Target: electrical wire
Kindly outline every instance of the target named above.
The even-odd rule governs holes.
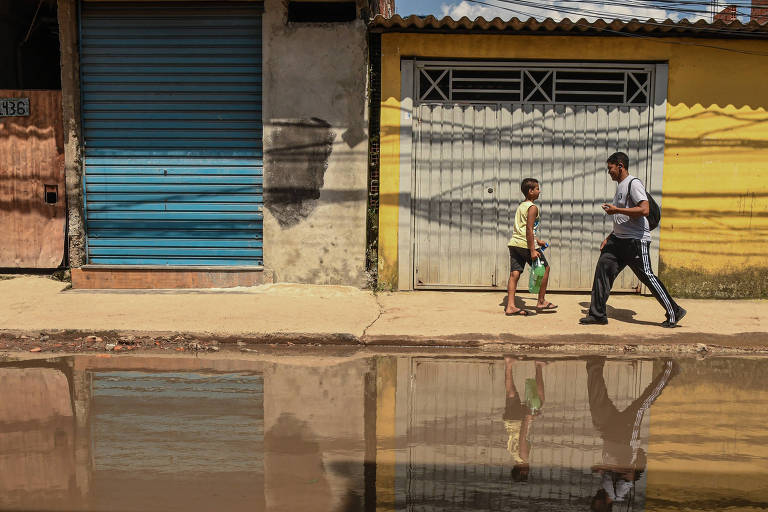
[[[707,48],[742,54],[768,57],[768,52],[735,49],[721,46],[685,41],[673,41],[666,39],[638,34],[618,31],[606,28],[601,28],[600,31],[627,37],[631,37],[645,39],[660,44],[694,46]],[[474,3],[509,11],[535,20],[536,18],[531,13],[493,4],[479,0],[463,0],[470,3]],[[589,24],[586,25],[579,21],[575,21],[575,25],[587,28],[596,28]],[[509,4],[515,2],[505,2]],[[685,27],[688,29],[693,27]]]

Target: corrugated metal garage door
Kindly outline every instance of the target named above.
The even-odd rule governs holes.
[[[262,265],[262,229],[261,8],[259,4],[193,3],[83,3],[81,30],[81,61],[85,163],[85,183],[88,260],[89,264],[166,265]]]
[[[534,177],[542,182],[541,206],[543,214],[540,236],[552,244],[546,255],[552,265],[550,289],[590,289],[601,242],[612,229],[612,221],[598,206],[612,199],[616,187],[607,174],[605,160],[613,151],[625,151],[630,157],[630,172],[649,184],[652,123],[650,100],[651,69],[541,69],[509,68],[491,71],[482,67],[447,67],[439,65],[418,67],[420,80],[414,116],[415,199],[413,204],[414,226],[414,288],[505,288],[509,270],[508,243],[516,209],[522,198],[519,186],[523,178]],[[628,269],[618,277],[614,290],[637,288],[639,281]]]

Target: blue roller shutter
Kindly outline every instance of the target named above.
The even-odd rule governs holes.
[[[90,264],[137,265],[262,265],[262,187],[262,138],[261,5],[252,3],[215,3],[83,2],[81,22],[81,73],[85,166],[85,201],[88,259]]]

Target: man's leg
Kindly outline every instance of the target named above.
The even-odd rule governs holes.
[[[639,432],[643,417],[646,411],[660,395],[670,380],[677,374],[679,366],[672,359],[665,362],[662,370],[645,389],[642,394],[619,414],[625,418],[624,422],[632,425],[632,437],[630,443],[633,449],[639,448]]]
[[[604,358],[591,358],[587,360],[586,367],[588,375],[588,380],[587,384],[590,410],[594,426],[601,430],[606,429],[619,414],[618,410],[609,398],[604,378],[603,371],[605,360]]]
[[[674,325],[680,318],[683,311],[676,303],[663,284],[653,272],[651,266],[649,251],[650,241],[633,240],[632,248],[633,252],[627,259],[627,263],[643,284],[647,286],[660,305],[665,309],[667,320]]]
[[[619,256],[618,252],[619,248],[617,244],[613,239],[609,239],[602,251],[596,266],[591,295],[591,299],[589,311],[589,317],[604,321],[607,319],[606,310],[606,304],[613,284],[616,278],[625,265]]]

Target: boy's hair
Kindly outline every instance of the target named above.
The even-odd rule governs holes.
[[[521,183],[521,190],[524,196],[528,197],[527,196],[530,190],[531,190],[539,183],[537,179],[531,178],[524,178]]]
[[[625,169],[629,169],[629,158],[625,153],[621,152],[616,152],[611,155],[607,158],[607,163],[615,165],[621,164]]]

